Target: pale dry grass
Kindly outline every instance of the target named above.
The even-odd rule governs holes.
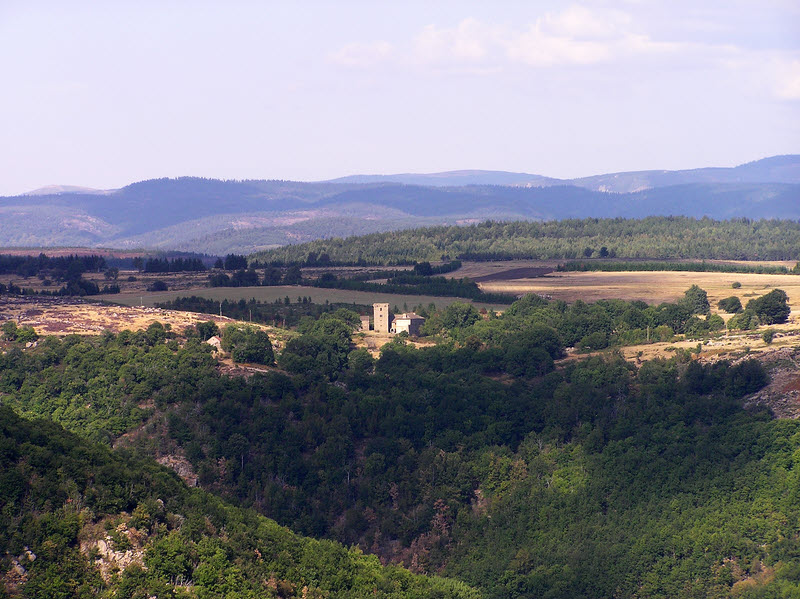
[[[180,332],[187,327],[210,320],[215,321],[220,327],[237,321],[232,319],[215,315],[159,309],[151,307],[110,306],[74,298],[12,297],[1,297],[0,322],[10,319],[15,321],[20,326],[32,326],[39,335],[51,335],[62,336],[71,334],[90,335],[100,334],[107,330],[116,333],[126,329],[133,331],[144,329],[156,322],[166,325],[170,325],[173,330]]]
[[[573,260],[523,260],[472,262],[464,261],[461,268],[444,276],[455,278],[461,278],[465,277],[476,278],[494,275],[502,275],[506,271],[521,268],[540,268],[547,267],[555,269],[560,265]],[[796,261],[756,261],[734,260],[704,260],[710,264],[725,264],[751,266],[781,266],[791,269],[795,267]],[[696,259],[674,260],[677,263],[696,263],[702,261]],[[615,262],[626,261],[625,259],[610,259],[601,261]],[[649,262],[657,262],[657,260],[645,260]],[[576,259],[576,261],[583,261],[583,259]]]
[[[800,275],[786,275],[698,272],[637,271],[633,272],[556,272],[537,278],[482,283],[481,287],[484,291],[512,293],[516,294],[535,293],[570,302],[580,299],[589,303],[603,299],[643,300],[649,304],[678,301],[692,284],[696,284],[706,291],[713,308],[721,299],[734,295],[739,297],[744,305],[750,299],[763,295],[776,288],[784,290],[788,294],[794,317],[800,314]],[[731,285],[736,281],[741,282],[741,288],[733,289]]]
[[[768,345],[761,337],[760,332],[755,331],[724,334],[704,341],[692,340],[683,340],[667,343],[657,343],[634,346],[628,346],[620,348],[622,354],[628,361],[645,361],[660,357],[668,358],[674,355],[676,349],[695,350],[700,343],[701,351],[698,357],[706,361],[714,361],[722,359],[734,359],[746,352],[754,354],[785,348],[796,348],[800,343],[800,338],[796,331],[787,330],[776,335],[772,343]]]

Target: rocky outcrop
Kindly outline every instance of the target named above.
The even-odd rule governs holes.
[[[800,418],[800,348],[785,347],[777,350],[765,352],[757,357],[770,372],[770,383],[760,391],[746,398],[745,407],[768,407],[777,418]]]
[[[99,570],[104,581],[109,582],[112,576],[116,573],[123,571],[132,564],[136,564],[146,569],[144,562],[144,552],[143,545],[146,535],[128,527],[125,523],[121,523],[111,532],[96,540],[87,540],[82,542],[80,548],[83,553],[90,556]]]

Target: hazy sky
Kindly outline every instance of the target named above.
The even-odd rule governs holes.
[[[800,153],[800,3],[795,0],[559,2],[533,1],[339,1],[332,2],[72,1],[0,0],[0,194],[15,194],[53,183],[113,188],[144,179],[167,176],[315,180],[357,173],[430,172],[469,168],[519,171],[571,178],[611,171],[730,166],[775,154]]]

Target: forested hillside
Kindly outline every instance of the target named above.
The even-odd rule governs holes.
[[[138,248],[142,247],[217,254],[246,253],[310,240],[434,225],[453,225],[487,220],[546,220],[576,218],[641,218],[657,215],[680,215],[698,218],[800,218],[800,160],[796,155],[767,159],[732,169],[699,169],[695,171],[622,173],[564,181],[533,176],[470,171],[444,176],[408,176],[395,181],[369,177],[316,183],[253,180],[227,181],[189,177],[143,181],[105,192],[42,193],[0,198],[0,246],[72,246]]]
[[[659,309],[623,304],[572,306],[527,297],[498,318],[483,319],[469,306],[456,303],[428,321],[442,341],[436,346],[417,350],[398,338],[383,348],[378,359],[350,345],[356,317],[343,310],[302,321],[276,361],[280,369],[243,378],[221,375],[208,347],[190,330],[178,334],[155,325],[146,331],[90,338],[45,339],[34,349],[13,348],[0,358],[0,391],[3,403],[21,414],[57,420],[78,435],[129,448],[137,454],[186,461],[202,489],[256,510],[299,533],[341,541],[420,572],[447,574],[480,588],[486,597],[775,597],[800,592],[800,537],[799,422],[773,420],[769,413],[744,411],[740,399],[765,385],[769,375],[758,361],[699,363],[680,350],[674,359],[632,365],[613,355],[555,364],[567,342],[594,334],[593,324],[607,318],[638,320]],[[81,476],[81,467],[54,459],[66,451],[85,460],[84,442],[72,437],[67,446],[49,449],[51,464],[36,452],[10,449],[4,468],[5,513],[17,519],[4,537],[14,557],[38,542],[33,552],[65,547],[87,577],[94,576],[77,551],[81,520],[47,544],[55,524],[85,505],[98,525],[107,514],[129,513],[128,520],[111,519],[110,536],[144,519],[154,536],[148,571],[126,569],[118,583],[134,578],[148,589],[192,576],[200,597],[202,585],[252,579],[250,573],[300,586],[291,565],[280,571],[284,553],[261,544],[271,525],[188,490],[161,469],[137,470],[138,458],[93,448],[93,477]],[[373,570],[372,588],[403,589],[416,583],[421,590],[400,596],[447,596],[468,591],[445,582],[411,579],[398,570],[379,571],[375,560],[339,553]],[[58,485],[36,494],[53,500],[31,516],[24,499],[33,485]],[[22,443],[46,445],[55,428],[46,426],[35,440],[24,440],[32,429],[13,421],[5,435],[21,429]],[[338,580],[329,568],[326,574],[303,574],[302,584],[322,589]],[[112,488],[89,492],[86,488],[107,478]],[[107,472],[97,464],[117,459]],[[330,563],[318,552],[313,563]]]
[[[354,237],[322,240],[254,254],[251,259],[261,262],[303,263],[311,253],[315,256],[326,254],[332,262],[390,264],[443,259],[491,260],[516,259],[574,259],[586,257],[605,257],[663,259],[682,259],[800,260],[800,221],[738,219],[723,221],[682,217],[650,217],[642,219],[588,219],[541,222],[489,222],[468,226],[433,227]]]
[[[478,593],[455,581],[420,577],[396,567],[383,568],[376,558],[331,542],[302,538],[255,513],[233,507],[207,493],[187,488],[172,472],[148,459],[94,445],[46,421],[29,422],[20,418],[5,407],[0,407],[0,461],[2,468],[0,538],[5,585],[3,596],[44,597],[231,597],[395,597],[478,598]]]

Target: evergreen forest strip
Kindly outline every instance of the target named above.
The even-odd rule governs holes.
[[[744,218],[728,220],[699,219],[674,216],[637,219],[602,219],[594,218],[539,222],[488,222],[467,226],[441,226],[314,241],[253,254],[250,258],[264,264],[303,264],[310,256],[327,255],[332,262],[354,264],[409,264],[417,261],[546,259],[575,260],[590,256],[659,260],[693,259],[760,260],[800,260],[800,222],[788,220],[753,220]]]
[[[766,385],[770,373],[755,359],[703,364],[681,350],[674,358],[633,365],[612,354],[557,364],[567,343],[594,337],[594,322],[637,323],[660,314],[678,315],[708,309],[701,290],[692,288],[676,309],[619,302],[568,305],[528,295],[498,317],[482,318],[472,306],[456,303],[427,319],[441,342],[418,350],[397,336],[376,358],[351,344],[358,315],[342,308],[303,319],[276,359],[279,368],[245,377],[223,375],[199,325],[177,333],[155,323],[146,330],[90,337],[45,338],[29,349],[14,340],[0,359],[0,398],[21,417],[51,419],[69,431],[45,423],[27,424],[5,410],[2,480],[4,568],[9,572],[19,562],[29,573],[22,596],[45,596],[43,588],[130,597],[143,592],[164,596],[260,596],[296,596],[319,591],[317,596],[471,597],[475,592],[458,582],[417,578],[326,542],[280,539],[274,524],[220,501],[258,512],[297,533],[351,545],[418,573],[441,573],[478,588],[484,597],[782,597],[800,593],[800,421],[774,419],[767,410],[744,410],[741,399]],[[144,568],[130,567],[105,581],[80,546],[98,526],[120,551],[139,542],[130,530],[144,531]],[[185,458],[204,493],[188,490],[171,474],[145,458]],[[747,307],[755,314],[783,316],[784,295],[774,293]],[[310,549],[282,549],[284,541]]]
[[[800,274],[800,261],[791,269],[781,265],[749,264],[733,264],[710,262],[637,261],[599,261],[577,260],[558,265],[557,270],[563,272],[621,272],[644,271],[668,271],[701,272],[744,273],[755,274]]]

